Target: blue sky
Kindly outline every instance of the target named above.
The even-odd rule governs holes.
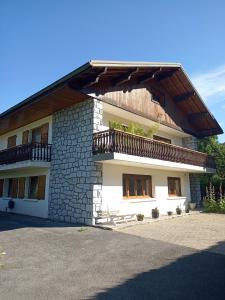
[[[1,38],[0,53],[0,113],[34,93],[91,59],[129,60],[142,61],[162,61],[181,62],[210,109],[225,131],[225,4],[225,0],[203,1],[161,0],[155,1],[115,0],[107,1],[99,0],[91,1],[79,0],[44,0],[0,0],[0,34]],[[225,135],[221,135],[220,141],[225,141]]]

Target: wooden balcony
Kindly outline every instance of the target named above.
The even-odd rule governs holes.
[[[27,144],[21,145],[11,148],[0,151],[0,165],[9,164],[28,160],[33,161],[43,161],[50,162],[51,160],[51,145],[49,144],[33,143],[29,143],[31,144]]]
[[[101,132],[94,133],[93,140],[93,154],[119,153],[137,156],[156,159],[173,162],[186,164],[208,168],[215,169],[215,163],[214,159],[206,154],[186,148],[181,147],[154,140],[149,138],[146,138],[117,130],[110,130],[112,129]]]

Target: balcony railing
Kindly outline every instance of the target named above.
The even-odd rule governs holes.
[[[0,165],[14,163],[27,160],[36,161],[43,161],[50,162],[51,160],[51,145],[49,144],[33,143],[29,143],[31,144],[27,144],[21,145],[7,149],[0,151]]]
[[[94,133],[93,140],[93,154],[112,153],[114,152],[156,159],[167,161],[180,163],[193,165],[198,166],[211,168],[215,168],[215,162],[213,158],[204,153],[181,147],[154,140],[149,138],[146,138],[128,133],[122,131],[110,129],[102,132]]]

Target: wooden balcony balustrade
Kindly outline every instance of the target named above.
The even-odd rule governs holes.
[[[49,144],[33,143],[29,143],[31,144],[25,144],[14,147],[7,149],[5,149],[0,151],[0,165],[14,163],[27,160],[38,161],[43,161],[50,162],[51,160],[51,145]]]
[[[215,163],[214,158],[206,154],[186,148],[174,145],[135,135],[118,130],[110,129],[105,131],[94,133],[93,140],[93,154],[113,153],[113,152],[144,157],[179,163],[188,164],[198,166],[211,168],[215,169]]]

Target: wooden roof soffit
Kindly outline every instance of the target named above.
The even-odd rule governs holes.
[[[179,95],[176,95],[173,99],[176,104],[178,103],[182,103],[190,99],[191,97],[196,95],[195,91],[191,91],[193,92],[184,93]]]
[[[155,77],[158,81],[161,81],[169,78],[173,76],[178,70],[179,69],[175,69],[173,70],[161,72]]]
[[[107,73],[108,69],[106,66],[103,71],[102,69],[101,73],[100,71],[97,76],[94,76],[90,78],[88,78],[86,83],[82,85],[82,89],[85,88],[86,88],[98,83],[101,77]]]
[[[131,80],[131,79],[135,74],[139,72],[139,68],[135,68],[130,70],[126,73],[122,75],[117,78],[114,79],[112,83],[112,86],[119,86]]]
[[[87,88],[99,82],[100,78],[107,73],[108,69],[107,67],[99,69],[97,72],[93,73],[95,74],[90,75],[85,78],[79,78],[79,79],[74,81],[72,78],[68,83],[68,86],[72,89],[77,90],[81,90],[85,88]]]
[[[153,70],[152,71],[145,74],[139,77],[137,81],[138,84],[142,84],[150,80],[154,79],[156,75],[160,73],[162,70],[161,66],[160,68],[155,68],[157,69]]]
[[[196,112],[194,113],[189,113],[188,116],[188,120],[191,121],[195,121],[193,122],[197,121],[201,120],[201,119],[209,116],[210,115],[209,112]]]

